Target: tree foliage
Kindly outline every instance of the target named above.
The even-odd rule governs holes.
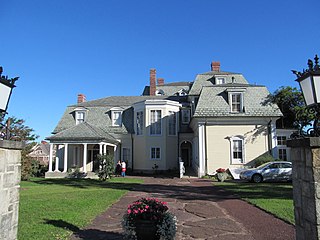
[[[314,116],[307,111],[306,112],[306,107],[304,101],[302,93],[297,88],[288,86],[282,86],[273,93],[269,95],[268,101],[278,105],[283,115],[276,123],[277,128],[297,128],[301,129],[311,124],[311,123],[314,118]]]
[[[4,138],[5,134],[9,134],[8,140],[24,142],[25,146],[21,152],[21,176],[22,180],[28,180],[33,173],[39,169],[35,169],[36,164],[28,154],[30,153],[32,148],[35,144],[34,140],[39,137],[34,134],[34,130],[28,126],[25,125],[25,120],[19,119],[15,117],[3,118],[5,117],[1,116],[0,121],[1,125],[0,130],[0,134],[1,138]]]

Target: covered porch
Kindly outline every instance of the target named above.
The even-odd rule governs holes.
[[[119,153],[118,146],[120,142],[110,135],[106,133],[101,133],[88,124],[83,123],[76,126],[82,125],[75,135],[75,129],[71,132],[62,132],[47,138],[50,142],[49,169],[44,176],[47,178],[61,178],[68,177],[68,174],[76,169],[83,173],[85,177],[92,178],[97,178],[96,172],[99,170],[98,155],[113,155],[115,163],[118,158]],[[56,155],[53,155],[55,149]]]

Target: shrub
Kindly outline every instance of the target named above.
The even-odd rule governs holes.
[[[99,166],[98,175],[100,180],[105,181],[110,178],[111,178],[113,173],[114,173],[114,159],[113,155],[98,155]]]

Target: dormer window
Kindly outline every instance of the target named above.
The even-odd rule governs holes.
[[[240,93],[232,93],[231,95],[230,93],[231,103],[231,112],[241,112],[242,106],[242,94]]]
[[[225,77],[216,77],[215,82],[216,85],[223,84],[227,83],[226,82],[226,81]]]
[[[230,108],[230,112],[233,113],[239,113],[244,112],[243,96],[244,96],[245,89],[227,89],[228,97]]]
[[[77,108],[74,110],[75,114],[75,119],[76,125],[77,125],[84,122],[86,118],[86,116],[87,110],[84,108]]]
[[[112,126],[121,126],[122,124],[122,111],[112,111]]]

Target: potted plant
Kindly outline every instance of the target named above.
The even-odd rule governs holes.
[[[226,171],[226,169],[222,168],[220,168],[216,170],[216,176],[219,182],[220,181],[222,182],[227,179],[228,175]]]
[[[126,213],[123,217],[122,225],[126,235],[130,239],[135,239],[139,240],[146,239],[159,239],[170,240],[174,239],[176,232],[176,217],[168,211],[167,203],[154,198],[142,198],[129,205]]]

